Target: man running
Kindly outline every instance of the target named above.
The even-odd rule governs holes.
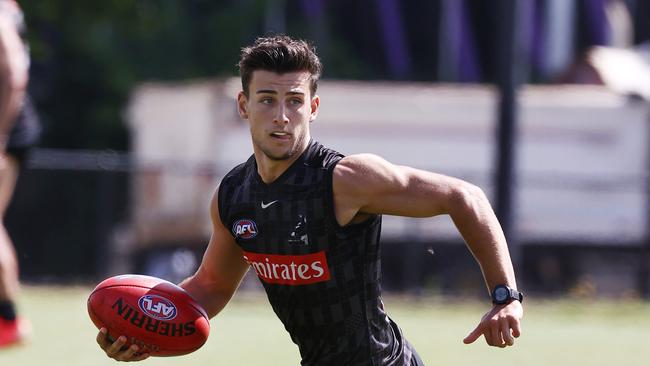
[[[249,122],[254,154],[224,177],[211,202],[213,233],[198,272],[180,284],[202,304],[211,317],[219,313],[231,298],[249,267],[253,268],[264,287],[271,305],[300,351],[303,365],[423,365],[422,361],[399,327],[386,313],[381,299],[379,238],[382,214],[416,217],[428,217],[443,214],[450,215],[482,269],[487,287],[493,294],[494,304],[464,341],[469,344],[483,335],[488,344],[499,347],[511,346],[519,335],[523,309],[504,235],[487,199],[479,188],[461,180],[429,172],[392,164],[378,156],[370,154],[344,156],[321,145],[310,136],[310,124],[316,119],[321,100],[316,93],[322,66],[312,47],[305,42],[284,36],[257,39],[254,45],[243,49],[239,65],[243,89],[238,96],[238,113]],[[139,354],[137,345],[124,350],[125,336],[112,343],[106,338],[106,329],[101,329],[96,340],[109,357],[124,361],[143,360],[148,354]]]

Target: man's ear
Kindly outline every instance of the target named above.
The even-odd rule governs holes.
[[[320,103],[320,99],[318,95],[315,95],[315,96],[311,98],[311,104],[310,102],[311,111],[310,118],[310,122],[313,122],[316,118],[318,114],[318,110]]]
[[[248,99],[246,95],[243,91],[240,91],[237,98],[238,111],[240,116],[244,119],[248,119],[248,112],[247,107]]]

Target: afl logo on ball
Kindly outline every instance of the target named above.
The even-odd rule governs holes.
[[[242,219],[235,222],[232,229],[233,233],[236,238],[249,239],[254,238],[257,234],[257,228],[255,222],[251,220],[246,219]]]
[[[147,315],[155,319],[165,321],[171,320],[175,318],[177,314],[177,310],[175,305],[169,300],[161,296],[157,295],[146,295],[139,298],[138,304],[141,310]]]

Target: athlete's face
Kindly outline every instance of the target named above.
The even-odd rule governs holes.
[[[262,153],[271,160],[286,160],[297,157],[307,147],[310,138],[309,123],[316,118],[319,102],[318,96],[312,96],[310,90],[310,74],[305,71],[280,74],[262,70],[253,71],[248,97],[241,91],[238,96],[238,109],[242,118],[249,120],[252,139],[256,154]]]

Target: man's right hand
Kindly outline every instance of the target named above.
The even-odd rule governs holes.
[[[108,332],[106,328],[101,328],[97,336],[96,340],[100,347],[106,354],[107,356],[116,360],[128,362],[133,361],[140,361],[146,359],[150,356],[148,353],[139,353],[139,348],[136,344],[129,347],[125,347],[127,340],[126,336],[121,336],[113,342],[111,338],[108,336]]]

